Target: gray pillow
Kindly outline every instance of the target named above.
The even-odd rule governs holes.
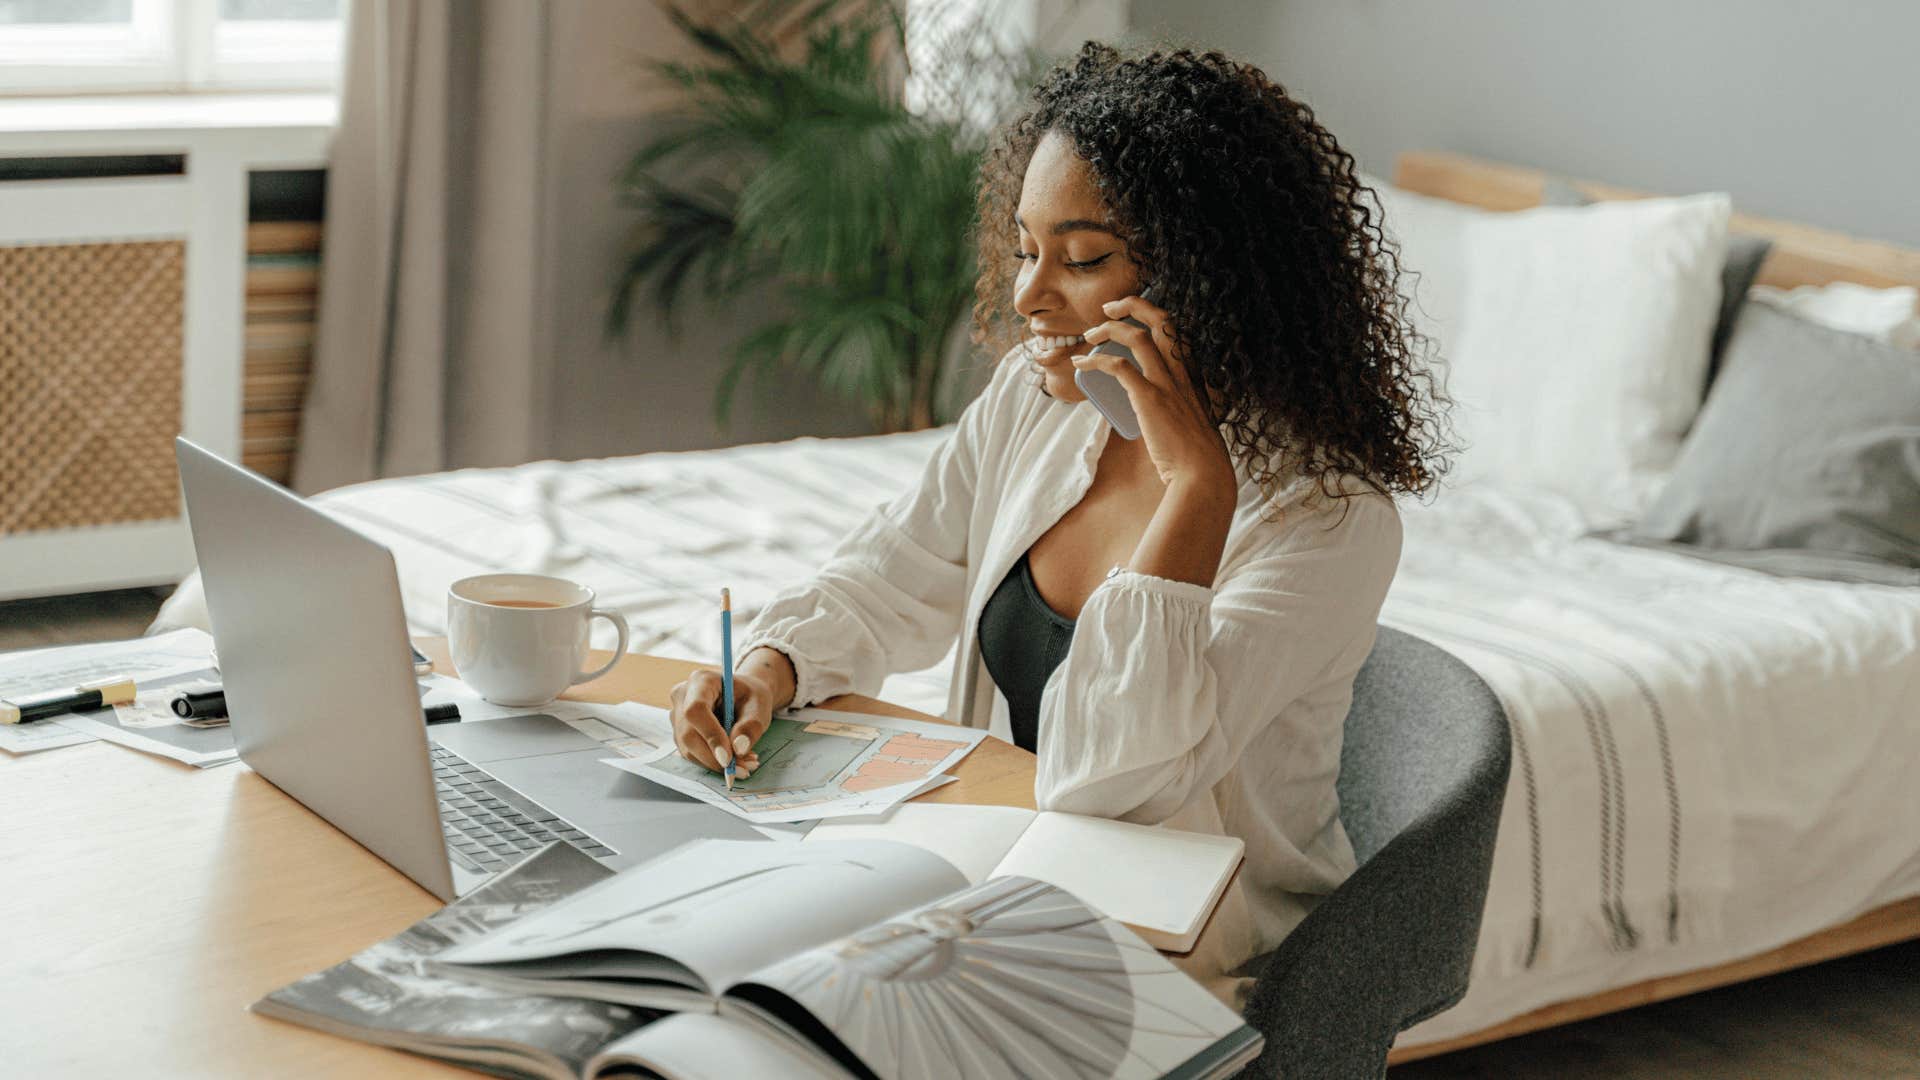
[[[1769,238],[1730,232],[1722,275],[1723,293],[1711,343],[1704,387],[1710,388],[1717,375],[1723,354],[1747,294],[1773,245]],[[1542,206],[1586,206],[1594,202],[1562,178],[1549,176],[1543,185]]]
[[[1770,572],[1845,581],[1920,585],[1920,356],[1864,337],[1821,327],[1756,301],[1741,309],[1723,370],[1679,452],[1670,480],[1639,523],[1595,535],[1672,549]]]

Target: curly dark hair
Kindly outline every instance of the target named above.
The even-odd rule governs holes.
[[[1424,493],[1445,473],[1451,447],[1442,407],[1449,402],[1425,363],[1428,343],[1408,318],[1396,243],[1385,235],[1352,158],[1304,105],[1258,69],[1212,50],[1198,55],[1188,49],[1126,54],[1106,44],[1091,42],[1040,80],[1025,112],[1003,126],[984,159],[976,224],[980,269],[970,338],[1000,356],[1026,334],[1009,301],[1019,240],[1014,217],[1028,163],[1042,137],[1053,131],[1069,139],[1103,194],[1110,226],[1125,238],[1140,279],[1157,285],[1156,302],[1170,314],[1172,337],[1214,420],[1270,498],[1294,474],[1315,478],[1322,493],[1335,498],[1356,494],[1334,479],[1350,473],[1381,494]]]

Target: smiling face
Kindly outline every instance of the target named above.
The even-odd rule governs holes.
[[[1051,131],[1037,143],[1024,176],[1017,214],[1020,268],[1015,278],[1014,306],[1029,328],[1028,350],[1043,376],[1043,388],[1053,397],[1074,403],[1085,399],[1073,380],[1072,356],[1084,354],[1091,347],[1078,335],[1107,320],[1101,305],[1138,292],[1139,280],[1125,241],[1104,226],[1105,207],[1086,163],[1075,154],[1071,141]]]

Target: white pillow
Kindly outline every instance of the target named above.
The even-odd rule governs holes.
[[[1823,286],[1801,286],[1788,291],[1758,284],[1750,290],[1750,297],[1787,311],[1802,319],[1845,332],[1861,335],[1897,348],[1920,349],[1920,290],[1907,286],[1881,289],[1848,282],[1836,282]]]
[[[1402,190],[1361,172],[1360,180],[1374,189],[1380,198],[1383,232],[1399,243],[1402,289],[1412,304],[1410,315],[1420,331],[1428,336],[1443,356],[1452,355],[1451,345],[1460,328],[1467,281],[1467,232],[1490,213],[1471,207]]]
[[[1456,485],[1488,482],[1551,488],[1573,498],[1593,524],[1622,523],[1638,516],[1663,482],[1700,403],[1711,337],[1718,311],[1730,199],[1720,193],[1495,213],[1378,185],[1387,233],[1400,241],[1402,268],[1423,275],[1412,284],[1416,325],[1436,340],[1463,452],[1449,481]]]

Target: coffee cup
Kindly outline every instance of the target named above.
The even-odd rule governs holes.
[[[462,578],[448,587],[448,647],[457,674],[491,703],[515,707],[538,706],[553,700],[570,686],[593,680],[611,670],[628,648],[629,628],[621,614],[592,606],[596,595],[590,588],[559,578],[536,574],[496,573]],[[581,671],[589,656],[589,626],[594,617],[611,621],[619,635],[612,659],[593,671]]]

